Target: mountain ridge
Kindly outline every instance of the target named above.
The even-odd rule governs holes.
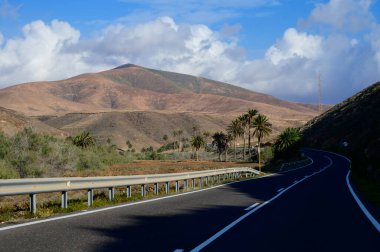
[[[0,90],[0,106],[20,112],[27,116],[40,118],[44,123],[74,135],[82,130],[89,131],[100,139],[104,139],[105,135],[120,146],[125,146],[125,141],[119,139],[123,136],[129,139],[137,135],[143,136],[144,144],[156,147],[163,144],[161,133],[170,135],[172,130],[181,128],[186,129],[186,134],[190,135],[189,124],[199,124],[209,131],[219,131],[225,129],[229,122],[249,109],[253,108],[268,116],[273,123],[276,133],[289,126],[300,126],[318,114],[318,106],[314,105],[293,103],[281,100],[271,96],[252,91],[225,83],[194,76],[140,67],[132,64],[129,64],[97,73],[86,73],[63,80],[26,83],[6,88]],[[166,132],[149,126],[149,131],[141,131],[146,122],[160,127],[165,127],[165,123],[160,117],[173,122]],[[121,124],[130,125],[129,120],[133,120],[138,113],[141,120],[139,127],[132,126],[127,132]],[[111,120],[117,121],[117,128],[107,122]],[[185,112],[188,119],[182,119]],[[179,124],[174,124],[177,119]]]

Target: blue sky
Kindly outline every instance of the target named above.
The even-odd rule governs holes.
[[[317,76],[321,74],[323,99],[324,103],[337,103],[376,81],[380,81],[380,5],[379,1],[363,0],[311,0],[307,1],[287,0],[238,0],[234,1],[216,0],[207,1],[129,0],[54,1],[42,0],[37,1],[0,0],[0,88],[24,82],[61,79],[86,72],[95,72],[112,68],[125,63],[133,63],[148,67],[202,76],[230,83],[288,100],[312,103],[317,103]]]

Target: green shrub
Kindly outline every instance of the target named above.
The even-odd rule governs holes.
[[[0,179],[5,179],[18,178],[19,176],[19,175],[15,169],[6,161],[4,160],[0,160]]]

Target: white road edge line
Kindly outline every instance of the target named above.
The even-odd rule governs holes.
[[[172,252],[183,252],[185,250],[183,249],[177,249]]]
[[[171,195],[152,199],[134,202],[124,204],[115,206],[92,210],[84,210],[84,211],[63,216],[54,217],[47,219],[40,220],[34,221],[13,225],[11,225],[0,228],[0,232],[3,231],[23,227],[42,223],[54,221],[71,218],[79,216],[87,215],[105,211],[126,207],[157,201],[171,198],[178,197],[190,194],[206,191],[233,184],[267,177],[275,175],[274,173],[267,175],[255,178],[247,179],[239,181],[235,181],[228,183],[215,186],[208,188],[187,192],[182,192],[178,194]]]
[[[297,168],[290,170],[282,172],[281,171],[279,172],[280,174],[285,173],[286,173],[298,170],[304,168],[313,164],[314,162],[314,160],[309,157],[307,158],[311,160],[311,163],[305,165],[298,168]]]
[[[363,212],[370,221],[378,231],[379,233],[380,231],[380,225],[377,221],[367,209],[363,203],[361,201],[354,191],[351,185],[349,180],[349,176],[351,172],[351,170],[349,170],[349,171],[346,177],[346,182],[350,192],[357,203]],[[352,163],[350,159],[340,154],[328,151],[320,150],[316,149],[308,148],[309,149],[321,152],[323,152],[335,155],[345,159],[346,160],[350,163],[350,167],[351,169],[351,163]]]
[[[254,204],[250,206],[245,209],[246,211],[250,210],[254,208],[261,203],[254,203]]]
[[[286,188],[281,188],[276,191],[279,192],[280,192]]]
[[[231,223],[215,234],[207,240],[202,243],[190,251],[192,252],[196,252],[200,251],[208,245],[226,232],[240,222],[250,215],[274,200],[293,187],[307,179],[325,170],[333,164],[333,163],[332,159],[326,156],[323,156],[328,159],[330,163],[327,166],[326,165],[322,171],[319,171],[313,175],[310,176],[306,178],[300,179],[299,183],[293,184],[283,190],[269,200],[264,202],[260,205],[249,212],[240,217],[236,220]]]
[[[347,174],[346,179],[347,185],[353,197],[363,212],[369,220],[373,225],[378,232],[380,232],[380,225],[377,221],[366,208],[354,191],[350,183],[349,178],[351,171],[350,169],[349,172]]]

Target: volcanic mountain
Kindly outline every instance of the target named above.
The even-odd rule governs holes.
[[[1,132],[8,136],[12,136],[13,135],[24,128],[33,128],[36,132],[45,133],[56,136],[68,136],[68,134],[64,132],[46,124],[36,119],[25,116],[20,113],[6,108],[0,107],[0,132]]]
[[[378,82],[333,107],[329,110],[309,122],[302,128],[303,136],[303,145],[340,152],[352,159],[353,168],[355,172],[361,175],[368,175],[379,183],[380,181],[380,87],[380,82]]]
[[[21,112],[28,116],[38,117],[46,123],[50,125],[73,134],[83,130],[88,130],[100,138],[105,139],[110,138],[120,146],[125,145],[126,139],[131,140],[142,146],[152,145],[156,147],[162,144],[162,134],[170,135],[173,130],[183,129],[185,133],[190,134],[192,126],[199,125],[203,129],[211,132],[224,129],[233,118],[251,108],[256,109],[268,116],[277,131],[289,126],[300,126],[318,114],[318,107],[314,106],[283,101],[268,95],[255,92],[228,84],[211,80],[204,78],[170,72],[160,71],[127,64],[114,69],[98,73],[90,73],[59,81],[27,83],[10,87],[0,90],[0,106]]]

